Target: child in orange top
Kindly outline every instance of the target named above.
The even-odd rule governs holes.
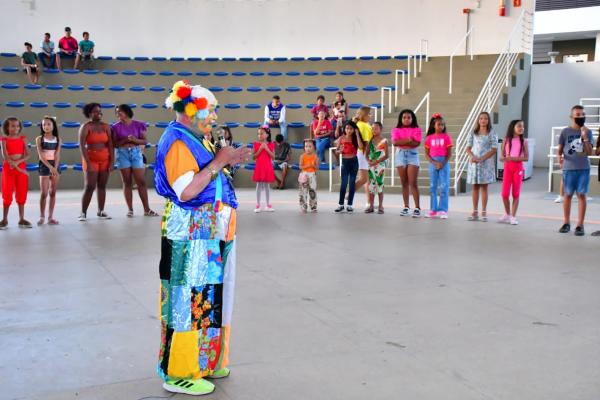
[[[27,197],[28,189],[28,175],[25,162],[30,156],[27,148],[26,137],[20,135],[22,128],[20,120],[14,117],[9,117],[3,122],[2,130],[5,136],[1,138],[2,146],[2,153],[4,160],[2,171],[3,218],[0,222],[0,229],[7,229],[8,223],[7,219],[10,206],[12,202],[14,192],[19,211],[19,221],[18,226],[21,228],[31,228],[32,224],[24,218],[24,209]]]
[[[304,148],[305,152],[300,157],[300,172],[298,180],[299,182],[299,201],[302,212],[306,213],[309,206],[312,213],[317,211],[317,197],[316,193],[317,185],[316,173],[318,166],[317,155],[315,152],[315,141],[311,139],[304,140]]]

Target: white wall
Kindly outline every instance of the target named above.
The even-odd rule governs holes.
[[[529,122],[528,132],[529,136],[536,139],[536,152],[534,162],[535,167],[547,167],[548,163],[547,155],[549,151],[552,126],[564,126],[569,124],[569,113],[572,106],[579,103],[580,98],[585,97],[600,98],[600,62],[582,63],[538,64],[532,66],[530,93]]]
[[[592,31],[600,31],[600,6],[598,7],[590,7],[545,11],[535,13],[534,30],[534,35],[543,35],[559,33],[581,32]]]
[[[487,54],[500,52],[522,8],[508,9],[508,17],[498,17],[498,0],[350,0],[0,0],[3,19],[0,29],[2,51],[21,52],[25,40],[37,46],[44,32],[49,31],[55,41],[62,35],[64,26],[70,26],[76,39],[80,39],[82,31],[87,30],[97,45],[98,55],[254,57],[393,55],[418,52],[420,39],[429,39],[430,55],[449,55],[466,31],[466,18],[462,11],[463,7],[475,9],[471,17],[476,30],[473,47],[476,53]],[[534,0],[523,0],[523,8],[532,9]]]

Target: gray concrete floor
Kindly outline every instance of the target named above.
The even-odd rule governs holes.
[[[295,190],[273,192],[274,214],[253,214],[253,191],[242,190],[239,229],[237,293],[232,342],[232,376],[219,382],[211,399],[420,399],[593,400],[600,398],[600,270],[596,256],[600,238],[557,234],[562,210],[544,192],[546,174],[539,170],[535,179],[525,182],[519,226],[466,222],[471,200],[467,194],[452,198],[449,221],[401,218],[399,195],[386,196],[386,215],[334,215],[336,195],[319,191],[319,214],[300,215]],[[0,383],[2,399],[133,399],[185,398],[165,393],[155,372],[159,340],[157,313],[159,219],[125,217],[126,210],[119,191],[110,192],[107,211],[115,217],[110,221],[91,220],[84,224],[77,222],[79,192],[60,192],[57,213],[61,226],[18,230],[13,210],[10,229],[0,233]],[[600,227],[600,205],[590,202],[588,232]],[[494,186],[489,210],[500,214],[499,185]],[[31,192],[28,216],[35,221],[37,192]],[[162,202],[154,193],[152,203],[159,210]],[[355,204],[365,203],[362,193]]]

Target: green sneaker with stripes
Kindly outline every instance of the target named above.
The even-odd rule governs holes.
[[[167,391],[174,393],[179,393],[196,396],[210,394],[215,390],[215,386],[210,382],[206,380],[202,379],[193,380],[187,379],[175,379],[171,380],[168,380],[163,384],[163,388]]]

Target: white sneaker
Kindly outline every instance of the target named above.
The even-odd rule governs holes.
[[[558,195],[554,201],[554,203],[562,203],[564,201],[564,197],[560,195]]]
[[[439,212],[438,214],[438,218],[443,219],[448,219],[448,214],[445,212]]]
[[[510,218],[511,218],[508,214],[504,214],[498,221],[500,223],[510,223]]]
[[[259,213],[261,212],[261,208],[260,205],[257,204],[254,210],[254,213]]]
[[[85,213],[81,213],[78,218],[78,221],[83,222],[85,222],[87,220],[86,215]]]
[[[409,216],[410,214],[410,208],[406,207],[404,207],[401,212],[400,215],[401,216]]]
[[[420,218],[421,216],[421,210],[419,208],[415,208],[413,211],[412,216],[414,218]]]
[[[267,206],[264,210],[264,211],[269,212],[273,212],[275,211],[273,207],[271,205],[267,205]]]
[[[519,224],[517,219],[515,218],[517,217],[511,216],[510,219],[510,225],[517,225]]]

